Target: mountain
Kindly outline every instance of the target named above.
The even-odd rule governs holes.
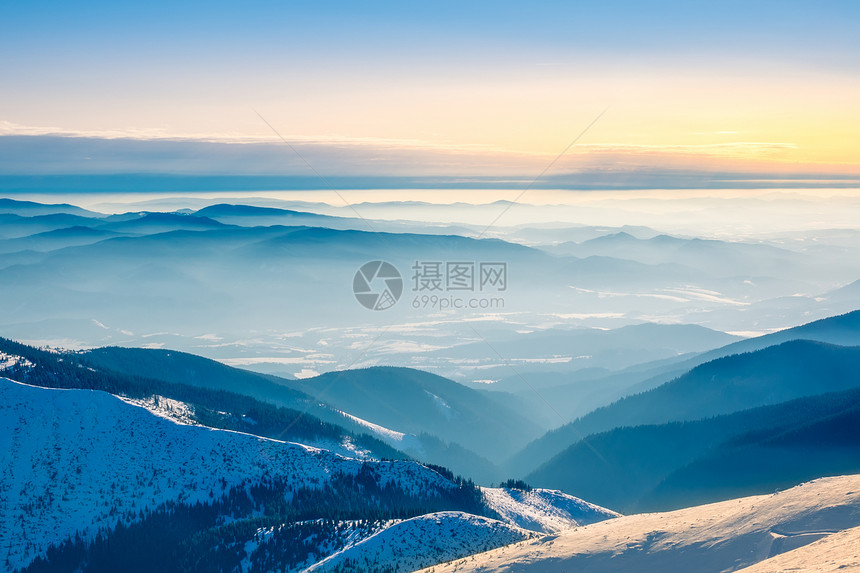
[[[860,422],[860,389],[799,399],[701,420],[654,425],[627,426],[591,435],[567,448],[526,477],[528,483],[562,490],[623,512],[666,510],[781,489],[821,476],[860,472],[860,435],[854,429]]]
[[[123,233],[154,234],[183,230],[187,231],[219,229],[227,226],[222,223],[210,218],[193,215],[174,213],[143,213],[131,214],[127,217],[110,217],[97,228],[105,230]]]
[[[595,370],[595,377],[636,365],[669,358],[677,359],[681,355],[708,351],[741,340],[741,337],[695,325],[643,323],[612,329],[593,328],[571,329],[554,328],[514,335],[493,342],[494,349],[520,366],[521,375],[530,375],[529,362],[555,361],[555,373],[542,372],[533,382],[534,387],[561,386],[570,373],[588,368]],[[460,345],[444,351],[445,355],[457,359],[466,359],[484,350],[485,342]],[[502,379],[490,386],[493,390],[516,391],[528,390],[517,376],[511,376],[508,370]],[[486,370],[488,378],[494,371]]]
[[[26,263],[6,266],[0,278],[0,286],[8,304],[2,320],[7,325],[35,324],[42,320],[62,318],[97,319],[104,324],[115,324],[145,345],[140,333],[174,332],[186,340],[200,334],[201,324],[210,332],[247,332],[258,329],[306,329],[322,323],[366,325],[369,317],[365,308],[356,303],[351,287],[356,270],[367,261],[384,259],[396,264],[409,282],[409,270],[416,259],[459,258],[465,256],[481,261],[504,260],[509,264],[522,263],[523,272],[532,265],[548,265],[552,258],[542,252],[494,240],[476,240],[450,236],[376,233],[298,227],[214,228],[207,230],[178,230],[162,233],[160,218],[150,226],[132,220],[98,227],[115,231],[156,233],[138,237],[119,237],[88,245],[58,249]],[[204,229],[212,225],[203,218],[174,214],[166,227],[187,225],[196,229],[201,218]],[[397,313],[410,311],[412,300],[406,296]],[[511,292],[509,305],[529,294]],[[233,308],[232,312],[212,312],[212,308]],[[32,298],[33,288],[43,293],[37,301]]]
[[[654,387],[699,365],[722,357],[759,350],[793,340],[808,340],[843,346],[860,346],[860,310],[855,310],[850,312],[821,319],[765,335],[744,339],[678,362],[675,366],[652,380],[645,381],[644,385]]]
[[[483,495],[488,506],[506,521],[528,530],[546,533],[555,533],[574,527],[583,526],[619,516],[619,514],[557,490],[517,486],[517,487],[482,488]]]
[[[710,350],[741,339],[735,336],[696,325],[642,323],[609,330],[593,329],[551,329],[493,340],[493,348],[516,367],[516,375],[510,375],[510,365],[481,368],[481,376],[491,380],[500,376],[499,381],[491,384],[472,382],[471,387],[489,391],[503,403],[516,408],[546,429],[551,429],[623,397],[646,380],[661,372],[673,369],[673,365],[688,358],[693,354]],[[430,354],[466,361],[484,351],[485,342],[462,345]]]
[[[567,223],[548,223],[543,225],[529,224],[521,225],[508,230],[508,235],[510,239],[524,244],[539,245],[550,251],[560,245],[570,246],[603,236],[624,233],[642,239],[647,239],[659,235],[659,232],[648,227],[625,225],[621,227],[574,225]]]
[[[14,239],[0,240],[0,253],[12,253],[25,250],[48,251],[70,246],[79,246],[91,244],[99,241],[120,236],[120,233],[99,229],[95,229],[85,226],[74,226],[65,228],[48,231]]]
[[[653,389],[682,375],[695,367],[722,357],[751,352],[794,340],[803,340],[816,341],[841,346],[860,346],[860,311],[853,311],[845,314],[829,317],[769,334],[745,339],[689,357],[680,356],[662,361],[640,364],[613,375],[594,378],[590,385],[601,387],[614,386],[623,388],[625,394],[633,394]],[[556,400],[558,397],[549,389],[545,391],[547,399]],[[564,394],[564,387],[555,390]]]
[[[7,550],[6,558],[14,567],[27,564],[51,546],[79,533],[84,539],[92,539],[100,528],[114,528],[119,522],[130,523],[166,502],[205,503],[226,495],[233,488],[265,483],[266,479],[279,479],[283,491],[323,486],[337,474],[356,475],[366,464],[301,445],[268,440],[244,434],[201,427],[180,425],[128,404],[105,392],[42,389],[2,379],[0,383],[0,423],[2,427],[2,466],[5,507],[0,535],[0,545]],[[381,483],[391,481],[415,495],[432,496],[456,490],[457,486],[434,471],[410,462],[376,462],[371,466]]]
[[[306,392],[311,386],[228,366],[216,361],[173,350],[108,347],[58,355],[0,339],[0,352],[28,361],[32,368],[8,370],[6,374],[36,385],[100,389],[145,398],[154,395],[191,403],[202,423],[272,437],[295,440],[356,455],[357,449],[375,457],[396,458],[410,456],[425,462],[448,467],[483,484],[497,483],[505,476],[494,463],[460,443],[459,437],[446,430],[444,439],[432,432],[431,422],[411,424],[413,431],[398,431],[353,415],[351,404],[334,406]],[[475,399],[478,406],[486,403],[486,398],[453,382],[415,370],[398,369],[387,379],[390,384],[407,389],[419,379],[449,388],[436,390],[464,404],[462,416],[472,416],[469,401]],[[346,371],[338,374],[348,386],[368,379],[364,371]],[[491,411],[498,415],[515,415],[493,403]],[[430,414],[435,420],[437,407],[434,402]],[[245,422],[246,418],[257,421],[255,426]],[[0,361],[0,375],[4,372]]]
[[[819,479],[782,492],[732,500],[665,513],[649,513],[622,517],[606,522],[568,530],[556,535],[523,542],[434,567],[424,573],[470,572],[487,571],[528,573],[550,571],[576,571],[584,573],[607,573],[615,571],[634,571],[642,573],[740,571],[760,572],[795,570],[781,565],[805,564],[804,571],[855,570],[857,565],[857,548],[848,541],[857,538],[856,527],[860,526],[860,475]],[[826,556],[826,560],[816,561],[804,560],[804,556]]]
[[[540,434],[539,426],[477,391],[440,376],[408,368],[375,367],[366,369],[334,372],[303,380],[283,382],[330,405],[363,419],[397,431],[415,434],[428,433],[447,441],[457,443],[490,459],[498,459],[521,447]]]
[[[521,344],[527,355],[517,354],[517,333],[575,325],[631,324],[645,320],[683,322],[689,312],[725,315],[767,296],[740,278],[714,279],[707,272],[676,264],[649,264],[612,257],[553,256],[542,250],[495,239],[477,239],[453,235],[439,227],[423,232],[374,232],[332,229],[345,221],[323,215],[250,206],[220,204],[189,212],[156,213],[143,210],[98,217],[63,215],[16,217],[17,238],[77,226],[76,232],[0,245],[0,286],[6,302],[0,328],[19,339],[59,342],[73,347],[158,345],[253,365],[271,357],[266,370],[291,375],[341,368],[355,363],[354,336],[372,331],[384,323],[428,325],[397,332],[389,348],[372,347],[360,366],[394,364],[426,369],[461,382],[509,377],[511,368],[485,345],[503,343],[503,356],[529,361],[527,370],[543,373],[588,367],[612,369],[708,346],[693,344],[703,334],[674,335],[665,329],[666,342],[643,334],[647,347],[631,343],[574,353],[566,351],[546,362],[542,346],[555,347],[554,338],[525,335]],[[405,292],[391,312],[370,314],[356,301],[352,288],[356,269],[373,260],[386,260],[399,268]],[[477,282],[467,292],[423,292],[416,287],[415,262],[476,264]],[[479,271],[482,261],[505,265],[510,285],[503,289],[481,284]],[[494,306],[463,309],[462,314],[481,322],[459,321],[452,316],[452,299]],[[224,340],[220,345],[200,341],[207,334]],[[767,283],[782,296],[796,291]],[[98,232],[112,232],[127,236],[97,238]],[[465,351],[478,350],[480,355],[461,360]],[[10,238],[9,225],[0,225],[0,233]],[[329,334],[318,330],[320,324],[333,325]],[[73,218],[50,223],[39,217]],[[108,327],[94,332],[92,320]],[[401,229],[392,223],[378,229]],[[315,347],[325,337],[326,348]]]
[[[12,213],[0,213],[0,239],[12,239],[25,237],[40,233],[78,226],[83,227],[93,227],[101,224],[100,220],[73,214],[57,213],[29,216],[23,216]]]
[[[309,395],[280,384],[278,378],[228,366],[213,360],[187,353],[172,350],[114,347],[104,347],[80,352],[77,357],[93,366],[121,373],[216,390],[223,390],[251,396],[262,400],[279,403],[284,405],[303,406],[312,400]]]
[[[557,428],[565,423],[576,419],[598,408],[608,405],[621,398],[653,388],[664,382],[665,373],[675,371],[679,362],[684,360],[686,355],[638,364],[616,372],[599,369],[586,369],[569,372],[521,372],[522,377],[538,390],[522,390],[511,395],[504,392],[497,392],[497,397],[507,403],[515,403],[535,420],[542,420],[548,430]],[[522,379],[516,378],[512,383],[524,386]]]
[[[91,211],[75,206],[68,204],[45,204],[36,202],[15,200],[8,198],[0,198],[0,213],[14,214],[29,217],[41,215],[66,214],[84,217],[102,217],[102,214]]]
[[[819,476],[846,474],[860,472],[860,404],[855,400],[852,405],[822,417],[801,417],[799,422],[786,427],[777,427],[739,436],[723,444],[706,455],[672,473],[649,495],[648,504],[653,507],[664,505],[668,499],[679,505],[687,504],[692,498],[697,501],[722,499],[743,493],[770,491],[785,488]],[[723,468],[733,468],[718,478],[714,474]]]
[[[804,254],[767,244],[722,241],[710,239],[684,238],[662,235],[641,239],[623,231],[617,233],[605,235],[577,243],[563,243],[554,247],[552,251],[579,257],[604,256],[634,260],[646,264],[656,264],[675,263],[702,270],[720,276],[748,275],[759,276],[781,276],[789,270],[793,277],[798,265],[814,266],[816,259]]]
[[[503,489],[490,495],[447,470],[407,461],[358,460],[304,445],[194,424],[193,412],[178,402],[161,402],[154,412],[102,391],[39,388],[0,377],[0,469],[4,508],[0,516],[0,544],[5,550],[5,568],[31,571],[79,570],[86,563],[86,571],[200,571],[245,569],[258,570],[290,570],[320,562],[322,570],[332,570],[354,558],[396,569],[431,564],[535,536],[511,522],[520,515],[531,516],[533,528],[544,530],[561,520],[593,522],[616,517],[614,513],[556,492],[543,492],[537,497],[520,500],[513,513],[497,514]],[[437,551],[428,553],[426,534],[433,532]],[[27,359],[4,358],[30,369]]]
[[[535,537],[534,533],[491,519],[465,514],[461,512],[441,512],[421,516],[399,522],[332,555],[308,568],[307,572],[378,571],[407,572],[428,566],[461,558],[493,548],[514,543]]]
[[[610,405],[600,408],[556,430],[551,431],[522,450],[509,463],[509,468],[518,468],[525,475],[570,445],[591,434],[625,426],[694,420],[760,406],[787,401],[795,398],[849,389],[860,386],[856,373],[860,367],[860,347],[844,347],[802,340],[794,340],[749,353],[726,356],[698,366],[674,380],[646,392],[625,397]]]
[[[473,416],[509,416],[516,421],[517,415],[493,404],[477,391],[467,389],[451,381],[413,369],[375,369],[370,373],[361,370],[345,371],[301,381],[291,381],[227,366],[216,361],[181,352],[156,349],[107,347],[85,351],[78,355],[86,364],[121,373],[193,386],[242,394],[267,402],[303,411],[329,423],[345,427],[356,433],[368,433],[417,459],[445,466],[485,484],[501,480],[501,471],[471,447],[482,437],[486,440],[487,430],[481,429],[464,440],[458,430],[475,423]],[[457,423],[449,427],[449,418],[439,411],[440,404],[429,397],[433,390],[445,396],[458,408]],[[540,433],[537,428],[520,419],[520,429],[528,429],[533,437]],[[400,415],[379,415],[380,408],[385,408]],[[333,386],[329,383],[335,377],[338,383]]]
[[[829,317],[801,325],[758,337],[749,338],[706,353],[697,358],[698,361],[709,361],[719,357],[757,350],[794,340],[808,340],[843,346],[860,346],[860,309],[840,315]]]
[[[224,224],[237,225],[245,227],[278,225],[283,226],[312,226],[332,228],[353,228],[366,229],[368,225],[360,220],[285,209],[231,204],[215,204],[196,211],[195,216],[216,220]]]
[[[145,376],[145,371],[160,377],[158,368],[145,369],[138,366],[159,353],[136,352],[130,349],[115,354],[108,349],[94,353],[120,370],[112,370],[97,362],[89,361],[87,353],[59,352],[41,350],[0,338],[0,374],[32,385],[51,388],[101,390],[117,394],[153,409],[161,414],[158,404],[166,399],[181,403],[183,408],[192,413],[192,419],[199,424],[272,438],[291,440],[357,455],[361,451],[371,457],[397,459],[407,456],[382,441],[367,435],[366,429],[331,410],[313,403],[313,399],[286,388],[278,388],[282,403],[292,404],[295,408],[284,407],[237,392],[227,391],[231,368],[196,357],[180,357],[171,364],[185,363],[200,366],[198,372],[223,376],[221,380],[214,378],[215,387],[195,386],[181,381],[190,381],[181,374],[166,379]],[[234,382],[247,382],[250,386],[259,381],[250,373],[237,370]],[[333,421],[324,423],[315,413]],[[127,357],[125,368],[118,356]],[[347,431],[343,426],[349,426],[354,432]]]

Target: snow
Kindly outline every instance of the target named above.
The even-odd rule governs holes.
[[[305,562],[296,564],[292,569],[288,569],[285,573],[304,571],[308,567],[319,561],[321,557],[332,555],[342,550],[350,548],[370,536],[401,521],[399,520],[392,520],[368,522],[349,520],[339,521],[337,530],[328,534],[317,534],[314,541],[316,550]],[[263,552],[263,556],[271,550],[266,545],[274,536],[275,528],[259,528],[254,537],[244,544],[245,557],[240,565],[242,573],[249,571],[252,567],[252,558],[256,552]],[[297,522],[295,525],[300,525],[304,523],[319,523],[323,520],[316,520],[311,522]],[[286,524],[277,529],[295,526],[294,524]]]
[[[860,571],[860,527],[855,527],[840,532],[825,536],[820,540],[797,549],[776,556],[749,567],[742,569],[739,573],[779,573],[790,571],[797,573],[807,573],[856,572]]]
[[[193,406],[186,403],[161,396],[151,396],[143,399],[136,398],[118,397],[122,400],[130,404],[144,408],[156,415],[173,421],[179,424],[192,425],[200,425],[196,418]],[[318,450],[325,450],[345,457],[363,460],[375,460],[373,452],[356,444],[350,436],[344,436],[342,440],[338,442],[331,440],[306,440],[302,444]],[[242,420],[252,425],[257,425],[256,420],[243,414]],[[221,412],[224,416],[229,416],[229,412]]]
[[[387,566],[398,572],[405,572],[464,557],[483,551],[533,538],[536,534],[496,520],[455,511],[428,514],[399,522],[359,542],[336,553],[308,568],[308,572],[319,572],[334,571],[350,562],[354,564],[350,570],[363,571],[373,571]]]
[[[217,498],[234,486],[279,475],[291,487],[324,484],[334,472],[356,473],[364,463],[312,447],[272,440],[235,432],[177,423],[174,418],[161,416],[102,391],[42,389],[0,377],[0,559],[14,567],[24,566],[49,547],[80,530],[84,536],[91,536],[101,527],[111,528],[120,520],[128,522],[136,519],[140,510],[157,507],[166,501],[209,502],[211,490]],[[381,485],[398,481],[405,492],[415,495],[457,487],[437,473],[414,462],[397,461],[389,462],[369,462],[379,474]]]
[[[451,406],[442,398],[426,390],[425,389],[425,393],[433,400],[434,404],[439,411],[447,420],[451,420],[453,414]]]
[[[860,475],[818,479],[779,493],[743,498],[669,512],[625,516],[573,529],[478,555],[473,559],[434,567],[435,572],[516,571],[522,573],[566,570],[587,573],[622,571],[642,573],[673,571],[695,572],[739,571],[748,566],[747,573],[761,573],[786,570],[795,564],[818,571],[817,563],[827,561],[831,569],[843,564],[856,567],[858,534],[856,529],[860,524]]]
[[[393,430],[363,419],[343,411],[336,410],[345,417],[368,429],[380,439],[384,441],[390,445],[403,451],[412,451],[420,454],[423,453],[423,446],[418,437],[412,434],[408,434]]]
[[[328,451],[347,458],[354,458],[360,460],[376,460],[375,454],[371,450],[362,447],[354,442],[352,438],[348,436],[344,436],[338,443],[332,440],[305,440],[304,444],[317,449]]]
[[[362,426],[367,428],[380,437],[393,441],[398,442],[402,441],[406,434],[389,429],[342,411],[337,410],[340,414]]]
[[[525,529],[543,533],[553,533],[573,527],[593,523],[620,516],[615,512],[587,502],[559,491],[543,489],[533,489],[527,492],[515,489],[497,488],[482,488],[483,495],[489,507],[496,511],[506,521]]]
[[[34,364],[25,358],[0,351],[0,370],[3,370],[18,366],[28,369],[32,368]]]
[[[118,397],[128,404],[144,408],[157,416],[174,421],[175,423],[187,425],[200,425],[196,420],[194,408],[188,404],[183,402],[161,396],[156,395],[141,399],[139,398]]]

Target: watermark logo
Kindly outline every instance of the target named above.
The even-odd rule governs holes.
[[[411,289],[414,294],[411,306],[415,309],[442,310],[461,309],[504,309],[504,298],[484,296],[491,292],[502,293],[507,290],[507,264],[502,262],[444,261],[426,261],[415,261],[411,268]],[[394,265],[383,261],[372,261],[364,264],[356,273],[353,282],[353,291],[357,300],[366,308],[373,310],[385,310],[394,306],[402,296],[404,288],[402,276]],[[469,292],[482,295],[469,297],[463,295]]]
[[[353,292],[359,303],[371,310],[385,310],[395,305],[403,293],[403,279],[395,266],[385,261],[371,261],[361,266],[355,274],[353,282]]]
[[[503,262],[468,262],[416,261],[412,268],[412,288],[413,292],[454,291],[492,291],[501,292],[507,290],[507,264]]]

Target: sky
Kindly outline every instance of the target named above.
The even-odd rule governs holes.
[[[655,186],[689,172],[754,174],[756,178],[860,176],[860,2],[651,2],[627,1],[509,2],[155,2],[7,2],[0,5],[0,125],[0,174],[127,173],[309,175],[312,167],[330,176],[510,177],[527,179],[540,173],[573,142],[577,142],[552,167],[552,173],[598,173],[601,177],[659,171]]]

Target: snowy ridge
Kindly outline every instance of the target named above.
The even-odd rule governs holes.
[[[428,514],[399,522],[361,541],[330,556],[307,569],[308,572],[332,572],[341,570],[358,571],[372,571],[388,568],[396,572],[405,572],[449,561],[535,537],[536,534],[499,521],[460,512],[449,511]]]
[[[380,439],[384,441],[390,445],[403,451],[411,450],[417,452],[423,452],[423,447],[418,437],[412,434],[408,434],[387,428],[363,419],[343,411],[337,410],[340,414],[358,424],[368,429]]]
[[[587,502],[559,491],[535,488],[529,491],[503,488],[481,488],[487,505],[507,521],[522,528],[544,533],[553,533],[573,527],[594,523],[619,516],[619,514],[605,508]]]
[[[26,369],[32,368],[34,364],[28,360],[22,357],[2,352],[0,352],[0,371],[17,366]]]
[[[193,406],[184,402],[156,395],[145,398],[138,398],[118,397],[122,400],[130,404],[144,408],[156,415],[184,425],[201,425],[197,420]],[[315,440],[302,442],[303,444],[317,449],[324,450],[343,456],[363,460],[372,460],[376,459],[371,451],[356,444],[350,436],[345,436],[338,442],[331,440]],[[244,417],[245,421],[253,423],[252,418]]]
[[[860,475],[818,479],[778,493],[737,499],[669,512],[632,515],[568,530],[500,550],[490,551],[463,562],[434,567],[435,573],[452,572],[510,572],[525,573],[562,570],[583,572],[632,571],[639,573],[663,573],[667,571],[745,571],[766,573],[789,570],[797,564],[805,564],[801,571],[833,570],[847,564],[841,571],[859,568],[860,556],[856,543],[860,521]]]
[[[442,415],[448,420],[451,420],[453,415],[453,411],[450,405],[443,399],[437,395],[432,393],[427,390],[423,390],[432,400],[434,404]]]
[[[337,411],[345,417],[370,430],[380,437],[396,442],[402,441],[406,434],[386,428],[343,411]]]
[[[315,531],[314,540],[316,551],[308,559],[283,571],[289,573],[303,571],[324,557],[353,546],[370,536],[399,522],[399,520],[365,522],[347,520],[338,522],[334,529],[328,535]],[[269,554],[277,554],[277,547],[271,547],[276,528],[261,528],[256,533],[253,538],[244,543],[245,557],[240,565],[242,573],[251,572],[254,562],[260,558],[264,558]],[[307,523],[320,524],[323,520],[317,520],[310,522],[300,522],[285,524],[278,528],[278,533],[287,528],[297,528]]]
[[[157,395],[153,395],[146,398],[137,398],[119,397],[120,399],[129,404],[143,408],[158,416],[172,421],[179,424],[188,425],[200,425],[196,419],[194,408],[188,404],[183,402]]]
[[[119,520],[133,521],[141,510],[155,508],[166,501],[203,502],[222,496],[232,487],[271,476],[280,476],[288,485],[312,487],[325,483],[335,471],[353,475],[364,465],[361,461],[345,458],[320,449],[201,426],[181,425],[101,391],[45,389],[26,385],[0,377],[0,498],[3,504],[0,516],[0,558],[16,567],[26,565],[51,545],[80,530],[85,537],[94,535],[100,527],[112,528]],[[412,462],[369,462],[380,476],[381,485],[397,481],[405,491],[415,495],[457,487],[436,472]]]

